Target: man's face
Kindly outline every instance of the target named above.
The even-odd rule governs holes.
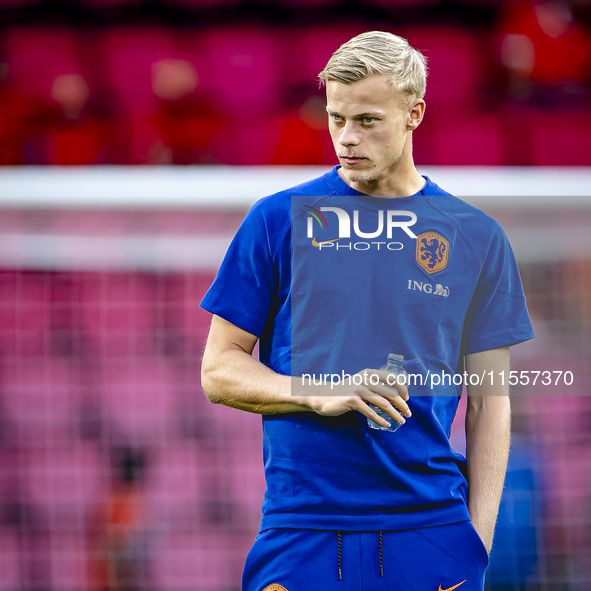
[[[327,111],[329,115],[329,128],[336,153],[342,165],[341,173],[350,183],[369,183],[395,171],[405,153],[411,154],[411,141],[409,132],[420,123],[412,114],[416,100],[410,103],[401,96],[384,75],[376,75],[348,84],[332,81],[327,82]],[[422,118],[422,107],[418,109]]]

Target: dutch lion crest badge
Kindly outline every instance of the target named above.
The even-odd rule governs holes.
[[[447,239],[437,232],[429,231],[418,235],[416,243],[416,252],[415,257],[417,264],[430,275],[441,271],[447,268],[449,259],[450,243]]]

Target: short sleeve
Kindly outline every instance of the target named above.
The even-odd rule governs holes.
[[[259,337],[262,335],[271,308],[277,294],[277,278],[273,262],[271,241],[261,202],[257,202],[251,209],[246,216],[231,243],[216,277],[210,288],[205,295],[200,305],[204,309]]]
[[[464,355],[511,345],[531,339],[535,337],[527,308],[526,301],[518,268],[511,246],[502,228],[498,226],[487,253],[477,285],[470,303],[464,326],[462,350]]]

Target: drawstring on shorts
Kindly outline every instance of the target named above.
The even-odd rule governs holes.
[[[338,568],[339,580],[342,580],[342,543],[341,532],[337,530],[338,554]],[[379,530],[379,556],[380,576],[383,577],[384,576],[383,567],[383,532]]]
[[[384,576],[383,571],[383,566],[382,562],[383,554],[383,535],[382,531],[379,531],[379,554],[380,572],[380,576],[382,577]]]
[[[341,539],[341,531],[337,532],[338,542],[338,566],[339,580],[342,580],[342,573],[341,564],[342,560]]]

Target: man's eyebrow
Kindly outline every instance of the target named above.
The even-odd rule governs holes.
[[[384,113],[380,112],[367,112],[363,113],[357,114],[353,116],[354,119],[358,119],[366,117],[379,118],[384,116]],[[338,112],[326,106],[326,110],[329,115],[340,115]]]

